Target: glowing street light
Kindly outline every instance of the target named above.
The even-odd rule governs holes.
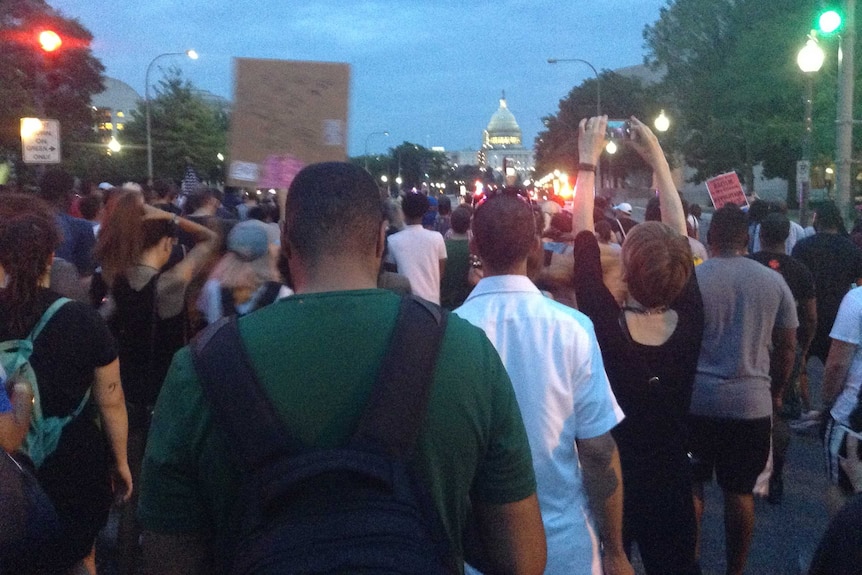
[[[116,137],[112,136],[110,140],[107,145],[109,153],[117,153],[121,151],[122,147]]]
[[[616,144],[613,140],[609,140],[605,148],[606,151],[610,154],[614,154],[617,152],[618,148]]]
[[[145,77],[145,101],[146,123],[147,149],[148,171],[148,179],[151,184],[153,180],[152,138],[151,133],[151,114],[150,107],[149,86],[150,82],[149,79],[151,70],[156,61],[162,58],[172,56],[186,56],[193,60],[197,60],[199,56],[195,50],[191,49],[184,52],[177,52],[163,53],[158,55],[151,60],[146,70]]]
[[[809,38],[803,48],[798,52],[797,59],[797,63],[802,72],[809,73],[818,72],[821,68],[825,59],[825,53],[814,39]]]

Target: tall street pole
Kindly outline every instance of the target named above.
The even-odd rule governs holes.
[[[550,64],[555,64],[561,62],[577,62],[587,65],[594,73],[596,81],[596,116],[602,116],[601,96],[601,85],[599,73],[593,64],[583,59],[577,58],[548,58],[547,61]],[[600,166],[600,160],[596,166],[596,176],[597,188],[601,189],[603,185]]]
[[[844,8],[846,23],[844,27],[844,33],[839,38],[839,74],[838,107],[836,122],[836,162],[835,179],[837,194],[838,206],[843,216],[847,219],[853,211],[852,142],[853,120],[853,96],[855,76],[854,69],[855,29],[855,0],[844,0]]]

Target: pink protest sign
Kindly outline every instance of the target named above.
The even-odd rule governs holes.
[[[729,172],[707,180],[706,185],[711,199],[715,208],[718,209],[727,204],[734,204],[740,207],[748,206],[748,202],[741,184],[735,172]]]
[[[296,175],[300,171],[304,165],[302,161],[295,157],[290,155],[269,155],[266,159],[264,163],[262,175],[257,186],[264,188],[288,188]]]

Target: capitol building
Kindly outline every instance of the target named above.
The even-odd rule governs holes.
[[[522,132],[513,114],[508,107],[504,92],[499,101],[499,107],[491,117],[487,126],[483,132],[481,149],[477,152],[473,150],[451,152],[447,154],[451,162],[455,164],[473,164],[484,168],[493,170],[502,176],[504,165],[515,169],[523,181],[531,177],[534,166],[534,158],[533,151],[524,147],[522,141]]]
[[[503,171],[504,166],[514,168],[523,179],[530,178],[534,165],[533,151],[524,147],[522,143],[522,132],[513,114],[508,107],[504,92],[499,102],[499,108],[492,116],[483,134],[482,148],[479,154],[479,165],[499,172]]]

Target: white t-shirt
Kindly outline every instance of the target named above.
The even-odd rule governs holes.
[[[537,482],[537,492],[546,533],[548,549],[547,574],[601,574],[601,566],[597,536],[591,521],[575,444],[575,439],[589,439],[610,431],[623,417],[609,384],[592,323],[583,313],[545,297],[527,277],[515,275],[483,277],[462,306],[453,312],[483,330],[498,351],[512,381],[529,440]]]
[[[858,402],[859,391],[862,384],[862,289],[852,289],[844,297],[840,305],[837,316],[830,333],[830,337],[857,346],[843,388],[830,412],[833,418],[842,425],[849,426],[848,418]]]
[[[438,232],[424,229],[420,224],[406,226],[403,230],[388,236],[388,250],[386,262],[396,264],[398,272],[409,279],[413,293],[436,304],[440,304],[440,260],[448,259],[443,236]]]

